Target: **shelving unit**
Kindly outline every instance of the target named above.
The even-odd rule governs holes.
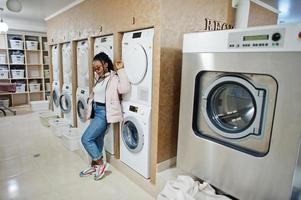
[[[29,104],[31,101],[46,100],[50,94],[50,90],[49,67],[47,37],[43,34],[38,35],[25,33],[20,34],[16,33],[8,33],[6,34],[0,34],[0,82],[11,83],[18,83],[18,88],[16,93],[0,93],[0,100],[9,99],[9,107]]]

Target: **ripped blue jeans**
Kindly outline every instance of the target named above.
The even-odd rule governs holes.
[[[104,145],[104,138],[108,125],[106,117],[106,110],[105,106],[101,106],[96,104],[97,103],[93,103],[93,106],[95,111],[95,115],[93,119],[92,118],[89,125],[82,136],[81,141],[84,147],[93,160],[98,160],[102,157]]]

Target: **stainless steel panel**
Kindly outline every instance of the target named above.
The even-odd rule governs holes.
[[[292,191],[292,184],[295,167],[298,157],[299,151],[298,151],[300,140],[301,92],[300,88],[301,82],[300,76],[301,72],[301,58],[300,53],[188,53],[184,53],[183,58],[179,128],[178,151],[177,164],[179,168],[209,182],[210,183],[228,193],[240,199],[247,200],[261,199],[268,200],[282,200],[290,198]],[[236,73],[248,73],[265,74],[273,76],[278,84],[278,91],[272,131],[271,141],[269,153],[263,157],[256,157],[196,136],[192,129],[193,98],[196,74],[203,70]]]

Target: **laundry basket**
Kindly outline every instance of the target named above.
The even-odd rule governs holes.
[[[45,112],[40,112],[39,114],[40,122],[41,122],[43,126],[48,127],[50,127],[49,120],[58,119],[59,117],[58,115],[53,112],[47,111]]]
[[[38,42],[36,41],[26,41],[26,44],[27,50],[38,50]]]
[[[60,118],[58,119],[50,119],[49,121],[50,127],[51,125],[52,132],[55,136],[60,137],[62,137],[63,133],[67,133],[69,131],[70,127],[70,126],[69,122],[64,119]]]
[[[64,146],[71,151],[75,151],[75,150],[79,149],[79,141],[80,137],[81,137],[77,128],[68,128],[70,129],[66,132],[63,132],[62,138]]]

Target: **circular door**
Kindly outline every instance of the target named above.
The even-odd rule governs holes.
[[[84,123],[86,121],[87,109],[87,99],[83,98],[84,97],[79,97],[77,101],[77,114],[80,120],[80,121]]]
[[[123,143],[125,146],[130,152],[137,153],[141,151],[143,147],[144,143],[144,136],[142,128],[140,125],[140,124],[136,118],[132,117],[126,117],[122,125],[122,131],[121,135]]]
[[[53,97],[53,102],[56,108],[57,107],[58,109],[59,105],[59,97],[58,88],[54,88],[53,90],[53,94],[52,99]]]
[[[141,45],[137,43],[124,43],[123,45],[123,49],[122,54],[123,52],[122,58],[124,63],[124,67],[129,79],[132,84],[139,84],[144,78],[146,74],[147,70],[147,57],[146,52],[142,45]]]
[[[256,88],[248,81],[239,77],[227,76],[218,79],[211,84],[209,86],[205,91],[203,98],[205,107],[202,111],[207,123],[215,132],[224,137],[233,139],[242,138],[252,134],[257,134],[260,128],[260,124],[263,110],[264,92]]]
[[[67,91],[63,91],[59,99],[59,104],[62,111],[62,112],[66,114],[66,113],[70,113],[71,109],[71,102],[72,104],[71,100],[70,95]]]

